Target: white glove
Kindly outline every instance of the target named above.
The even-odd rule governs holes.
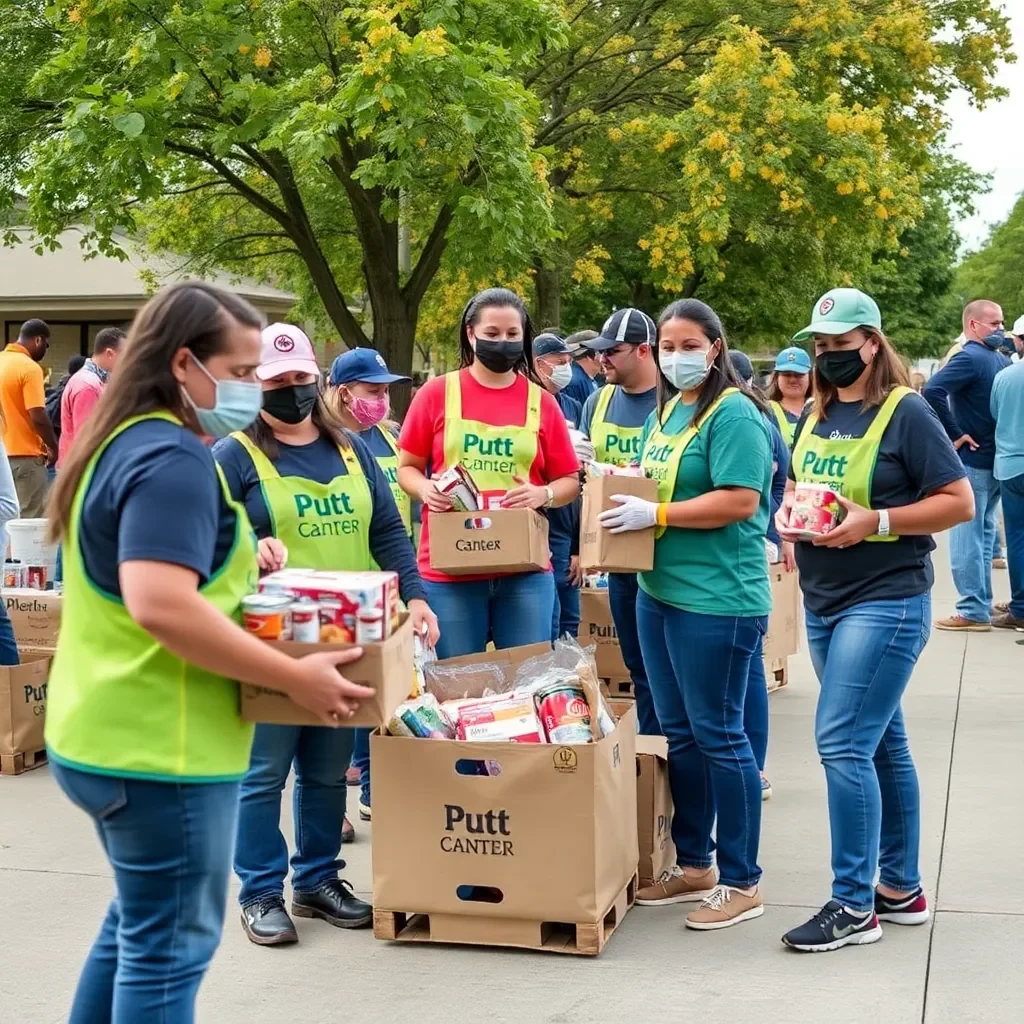
[[[585,466],[589,463],[594,461],[596,457],[596,451],[592,442],[586,437],[581,435],[573,444],[574,450],[581,464]]]
[[[602,527],[609,529],[612,534],[645,529],[655,526],[658,504],[635,496],[616,494],[611,496],[611,500],[619,503],[619,507],[602,512],[599,517]]]

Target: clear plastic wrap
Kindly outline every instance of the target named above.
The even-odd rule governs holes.
[[[462,665],[450,665],[436,661],[423,665],[425,690],[436,697],[441,703],[489,694],[507,693],[513,689],[514,681],[510,676],[508,664],[496,661]]]

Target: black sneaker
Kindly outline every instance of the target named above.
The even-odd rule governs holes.
[[[788,932],[782,939],[783,943],[796,950],[814,952],[836,950],[848,944],[866,944],[875,942],[882,937],[882,930],[875,913],[871,912],[861,915],[851,912],[832,899],[805,924]]]
[[[877,891],[875,893],[875,914],[880,920],[903,925],[917,925],[926,923],[931,915],[922,889],[918,887],[913,893],[906,897],[899,899],[887,898]]]
[[[299,940],[294,925],[285,908],[284,899],[280,894],[264,897],[241,909],[241,917],[243,928],[250,940],[255,944],[266,946],[295,943]]]
[[[371,924],[373,917],[373,910],[371,905],[357,898],[346,881],[335,878],[323,882],[315,891],[293,892],[292,912],[295,916],[305,918],[319,918],[337,927],[344,928],[362,928]]]

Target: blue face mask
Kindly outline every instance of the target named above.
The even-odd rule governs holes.
[[[1000,329],[990,334],[983,339],[983,343],[992,350],[997,351],[1006,346],[1007,341],[1004,329]]]
[[[711,370],[707,362],[707,353],[702,351],[693,352],[668,352],[660,354],[659,359],[661,370],[672,385],[682,392],[692,391],[703,383]]]
[[[202,371],[215,385],[215,403],[212,409],[200,408],[183,387],[183,395],[194,411],[199,428],[206,435],[217,438],[226,437],[235,432],[244,430],[254,422],[262,407],[262,385],[257,382],[222,380],[215,379],[203,364],[190,352],[191,358]]]

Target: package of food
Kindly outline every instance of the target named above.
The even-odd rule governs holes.
[[[624,466],[593,461],[586,465],[586,475],[588,480],[595,477],[610,476],[644,477],[645,473],[640,464],[636,463]]]
[[[585,575],[583,581],[583,588],[588,589],[608,589],[608,573],[604,572],[593,572]]]
[[[481,493],[467,470],[462,465],[455,465],[438,476],[435,480],[435,486],[439,492],[448,496],[452,503],[453,510],[462,512],[479,510],[483,508],[484,504]]]
[[[839,492],[828,485],[809,483],[796,483],[793,502],[790,513],[790,529],[809,539],[827,534],[841,522],[843,517],[843,509],[839,502]]]
[[[386,639],[397,626],[399,617],[399,593],[397,572],[322,571],[301,569],[284,569],[264,576],[259,583],[261,592],[292,593],[296,599],[309,598],[320,604],[320,643],[343,643],[372,642]]]
[[[460,740],[484,742],[542,743],[546,741],[530,694],[522,693],[496,698],[486,698],[474,701],[468,701],[460,707],[456,734]]]
[[[423,663],[424,691],[433,695],[442,703],[487,693],[498,694],[509,693],[514,687],[514,681],[507,670],[507,665],[497,661],[489,661],[470,664],[446,664],[443,660]]]
[[[393,735],[410,736],[417,738],[442,739],[455,739],[455,727],[442,710],[436,699],[429,694],[405,702],[398,707],[388,724],[387,731]]]

